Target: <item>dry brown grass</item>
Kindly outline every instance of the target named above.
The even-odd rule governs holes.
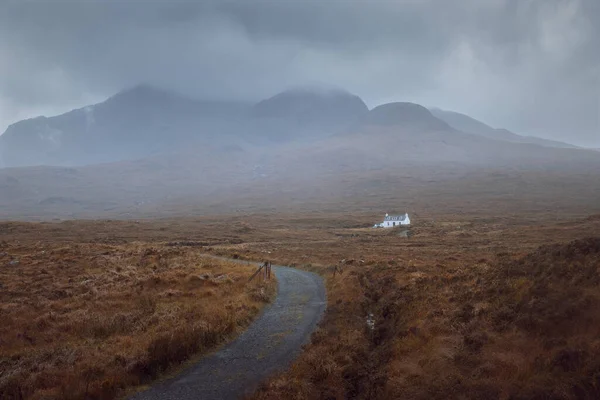
[[[468,214],[441,211],[437,214],[413,213],[413,236],[407,239],[392,230],[366,229],[381,216],[379,212],[248,215],[180,220],[111,222],[107,221],[30,224],[0,224],[0,239],[29,244],[36,235],[52,236],[57,248],[76,233],[82,242],[101,248],[128,248],[131,239],[140,236],[154,243],[179,242],[204,253],[259,260],[267,258],[279,263],[317,271],[326,277],[329,304],[324,319],[308,346],[289,371],[271,378],[253,397],[261,399],[405,398],[424,399],[466,398],[506,399],[597,398],[600,318],[597,238],[600,231],[600,216],[585,216],[585,209],[573,209],[571,214],[545,209],[536,214],[496,212],[496,203],[483,203]],[[343,273],[332,276],[334,265],[341,266]]]
[[[69,236],[80,243],[69,244],[47,234],[43,229],[30,231],[21,225],[23,234],[17,239],[13,236],[0,243],[0,399],[112,399],[123,394],[130,388],[147,383],[193,356],[210,350],[244,328],[274,294],[276,284],[246,283],[255,267],[204,258],[195,247],[152,245],[141,243],[113,244],[86,243],[82,237]],[[68,235],[69,230],[61,230],[63,235]]]
[[[546,220],[519,222],[497,217],[482,219],[448,215],[445,219],[417,222],[410,239],[400,238],[395,231],[329,228],[329,234],[314,232],[312,239],[288,245],[256,244],[247,246],[248,256],[263,246],[271,246],[270,251],[301,267],[323,272],[327,279],[328,307],[324,321],[303,354],[289,371],[270,380],[253,396],[258,399],[298,398],[304,399],[387,398],[427,399],[467,398],[472,399],[541,399],[598,398],[600,394],[600,339],[600,238],[578,239],[600,233],[600,218],[594,217],[565,221]],[[333,264],[342,265],[343,273],[332,276]],[[287,249],[287,254],[278,251],[279,247]]]

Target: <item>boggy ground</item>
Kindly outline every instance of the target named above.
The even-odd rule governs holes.
[[[197,247],[175,244],[166,245],[131,242],[116,244],[92,242],[63,225],[58,235],[53,235],[36,225],[1,225],[0,257],[0,399],[110,399],[122,396],[132,387],[147,383],[193,356],[206,352],[245,328],[262,307],[275,295],[275,283],[246,282],[256,268],[202,257]],[[93,224],[84,224],[82,229],[94,235]]]
[[[305,212],[300,214],[236,215],[176,220],[132,221],[81,221],[36,224],[4,223],[0,230],[0,240],[7,237],[22,244],[38,235],[51,236],[56,243],[69,240],[69,235],[77,235],[80,241],[98,246],[124,246],[138,236],[156,246],[191,245],[203,253],[258,260],[269,259],[281,265],[292,265],[320,273],[326,278],[328,305],[324,319],[302,354],[287,372],[271,378],[253,396],[258,399],[303,398],[309,399],[386,398],[440,399],[451,398],[521,399],[598,398],[600,310],[599,268],[600,248],[600,216],[586,212],[597,206],[571,208],[571,213],[540,209],[537,213],[501,210],[484,204],[461,214],[439,208],[436,213],[412,212],[413,225],[409,239],[400,235],[400,231],[367,228],[382,217],[380,212],[329,213]]]

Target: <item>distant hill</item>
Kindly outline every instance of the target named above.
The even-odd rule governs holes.
[[[274,147],[243,150],[233,147],[207,147],[137,160],[70,168],[48,167],[5,168],[0,170],[0,219],[25,218],[138,218],[143,216],[200,214],[296,207],[306,207],[309,201],[315,209],[322,209],[326,203],[334,210],[339,202],[359,208],[362,203],[379,209],[385,203],[389,207],[407,200],[426,208],[421,192],[440,188],[463,200],[465,208],[474,200],[454,187],[453,181],[464,191],[475,190],[483,196],[493,196],[510,201],[515,191],[529,194],[532,202],[545,201],[544,206],[551,210],[557,189],[562,197],[589,199],[596,195],[600,184],[596,172],[600,166],[600,153],[589,150],[551,148],[542,146],[498,141],[453,130],[411,129],[397,125],[357,127],[355,131],[342,135],[335,135],[309,144],[285,143]],[[479,176],[475,187],[463,179],[474,174]],[[524,181],[520,176],[532,176]]]
[[[382,104],[367,113],[357,124],[347,131],[314,144],[311,150],[305,150],[298,157],[298,164],[305,164],[304,171],[317,168],[333,171],[343,166],[343,170],[400,170],[408,165],[423,165],[431,166],[444,164],[446,169],[449,163],[455,166],[485,168],[569,168],[573,165],[586,162],[597,163],[600,159],[595,152],[582,149],[539,145],[534,143],[505,140],[460,130],[438,118],[426,108],[414,103],[398,103]]]
[[[417,104],[405,102],[395,102],[386,104],[380,105],[369,111],[361,120],[361,125],[382,126],[397,126],[405,128],[432,130],[451,130],[449,125],[436,117],[426,108]]]
[[[431,165],[442,162],[459,163],[463,165],[488,165],[503,166],[545,163],[553,157],[573,159],[572,154],[554,154],[533,147],[574,147],[567,144],[517,135],[502,129],[495,129],[465,115],[441,110],[429,110],[418,104],[402,102],[383,104],[370,110],[359,97],[342,90],[293,89],[282,92],[255,104],[223,101],[200,101],[143,84],[121,92],[103,102],[53,117],[39,117],[12,124],[0,138],[0,166],[11,167],[50,165],[55,166],[78,166],[151,159],[152,163],[128,163],[138,178],[144,171],[136,171],[143,165],[160,165],[161,170],[180,168],[180,172],[167,172],[183,181],[181,171],[206,177],[209,169],[214,175],[213,183],[219,180],[219,171],[229,170],[232,184],[249,178],[226,166],[234,158],[242,158],[255,164],[244,170],[251,177],[308,175],[309,170],[319,174],[320,168],[333,172],[379,168],[400,168],[408,162]],[[62,194],[53,193],[52,203]],[[187,161],[178,160],[181,153]]]
[[[253,130],[257,136],[263,135],[271,139],[279,142],[298,139],[306,141],[326,137],[346,129],[368,113],[368,108],[362,99],[357,96],[342,90],[293,89],[282,92],[274,96],[259,102],[252,109],[252,122]]]
[[[338,201],[357,204],[367,200],[378,208],[384,202],[392,206],[403,198],[423,204],[419,194],[434,186],[454,190],[453,182],[464,182],[455,195],[459,197],[472,188],[462,177],[477,175],[477,191],[483,196],[493,195],[508,199],[516,192],[535,187],[529,199],[550,204],[558,187],[570,187],[568,195],[577,198],[583,189],[592,197],[600,182],[594,172],[600,168],[600,153],[590,150],[551,147],[494,139],[457,130],[422,106],[410,103],[387,103],[368,111],[348,95],[327,99],[311,94],[287,93],[255,106],[208,102],[197,102],[144,87],[114,97],[88,111],[77,110],[59,117],[43,119],[39,126],[58,129],[70,135],[58,136],[56,154],[70,146],[64,157],[89,148],[91,139],[98,135],[98,148],[110,155],[120,147],[131,152],[122,155],[140,154],[139,159],[70,168],[60,167],[5,168],[0,170],[0,218],[73,218],[106,216],[126,218],[151,215],[221,212],[236,210],[264,210],[272,207],[305,206],[309,201],[319,207],[329,200],[334,208]],[[28,137],[37,145],[51,142],[32,129],[10,135]],[[338,111],[337,117],[329,119],[318,111],[325,106]],[[274,120],[279,121],[282,131],[260,131]],[[520,177],[524,174],[533,177],[525,182]],[[268,145],[252,146],[254,140]],[[312,102],[322,104],[314,110]],[[24,122],[36,126],[37,120]],[[305,121],[302,115],[314,115]]]
[[[343,90],[324,90],[295,89],[282,92],[258,103],[252,108],[255,116],[263,118],[280,118],[290,120],[294,120],[299,123],[307,125],[332,124],[343,124],[368,112],[368,108],[361,98]]]
[[[486,137],[492,139],[518,143],[524,143],[535,144],[549,147],[570,148],[577,147],[567,143],[529,136],[524,136],[516,134],[505,129],[498,129],[490,127],[482,122],[463,114],[455,112],[433,108],[429,111],[436,117],[445,122],[454,128],[460,131],[472,134]]]
[[[153,154],[177,150],[195,142],[201,143],[220,141],[227,142],[227,136],[237,131],[241,125],[240,121],[249,106],[241,103],[192,100],[174,93],[142,85],[121,92],[101,103],[74,110],[56,117],[39,117],[18,122],[10,126],[0,138],[1,157],[5,166],[57,165],[72,166],[139,158]]]
[[[292,90],[283,92],[256,104],[224,101],[202,101],[190,99],[178,94],[146,85],[141,85],[121,92],[101,103],[79,109],[54,117],[39,117],[18,122],[10,126],[0,138],[0,167],[11,167],[45,165],[62,166],[76,166],[135,159],[207,146],[225,149],[234,146],[239,149],[247,145],[266,145],[291,141],[312,140],[325,137],[348,127],[368,111],[367,106],[359,97],[340,90],[317,91],[303,90]]]

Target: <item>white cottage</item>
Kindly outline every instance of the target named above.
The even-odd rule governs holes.
[[[407,213],[403,215],[390,215],[386,213],[383,223],[375,224],[374,227],[377,228],[381,227],[384,228],[391,228],[397,226],[406,226],[411,224],[410,219]]]

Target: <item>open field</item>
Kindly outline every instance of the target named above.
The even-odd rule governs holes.
[[[600,348],[597,333],[600,328],[600,273],[600,217],[570,222],[551,222],[534,227],[520,226],[492,218],[487,221],[468,221],[463,218],[438,222],[436,226],[417,226],[411,239],[401,238],[394,232],[371,232],[359,229],[337,230],[341,238],[318,243],[295,253],[296,261],[308,269],[327,271],[329,308],[324,322],[301,358],[288,373],[271,380],[255,397],[261,399],[292,398],[493,398],[597,398]],[[330,265],[342,265],[343,273],[333,277]],[[573,240],[596,235],[593,239]]]
[[[92,243],[69,229],[59,229],[63,236],[39,230],[23,236],[12,235],[10,226],[2,224],[0,244],[0,392],[1,399],[109,399],[121,396],[132,387],[147,383],[192,357],[210,350],[244,329],[259,311],[274,295],[276,285],[246,281],[256,268],[202,257],[196,247],[149,244],[140,242],[114,243]]]
[[[321,273],[326,278],[328,306],[324,319],[305,351],[288,372],[272,378],[253,396],[258,399],[301,398],[414,398],[418,399],[467,398],[511,399],[598,398],[600,309],[600,220],[596,181],[581,190],[564,190],[539,182],[514,182],[518,190],[504,194],[495,186],[465,186],[445,192],[438,187],[424,203],[406,201],[413,223],[411,238],[401,237],[398,231],[368,228],[382,217],[382,211],[401,212],[405,210],[376,210],[363,198],[344,212],[351,199],[340,199],[341,210],[277,212],[168,219],[116,221],[71,221],[48,223],[0,223],[1,252],[8,252],[1,261],[9,262],[13,253],[25,260],[24,252],[41,268],[41,251],[58,250],[76,238],[78,243],[72,250],[82,252],[92,248],[121,252],[139,264],[146,248],[155,248],[174,257],[168,266],[190,265],[177,257],[195,257],[202,253],[276,262]],[[107,282],[115,275],[113,266],[101,266]],[[16,301],[3,290],[3,310]],[[38,281],[24,274],[21,279],[33,286]],[[146,271],[138,268],[138,280],[147,281]],[[185,297],[166,296],[169,302],[184,301]],[[137,347],[144,355],[150,341]],[[258,308],[241,315],[248,319]],[[341,267],[341,273],[332,274],[335,266]],[[5,275],[0,275],[0,281],[6,288]],[[176,271],[165,270],[171,276],[178,276]],[[74,277],[85,273],[73,270]]]

